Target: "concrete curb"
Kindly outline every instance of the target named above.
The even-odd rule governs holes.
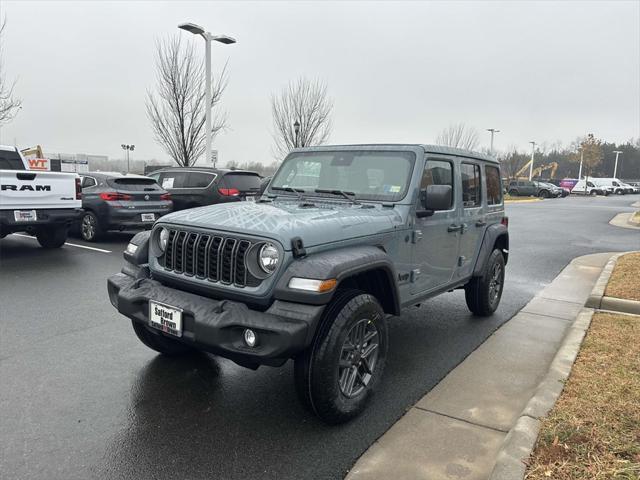
[[[526,471],[527,463],[536,443],[542,419],[550,412],[560,395],[569,376],[595,311],[600,309],[628,313],[640,314],[640,302],[607,297],[604,293],[618,258],[629,252],[612,255],[603,269],[582,309],[569,329],[546,374],[513,427],[506,436],[499,452],[489,480],[506,480],[523,479]]]
[[[630,225],[638,227],[640,227],[640,220],[638,221],[634,220],[634,214],[631,214],[628,220],[627,221]]]
[[[496,463],[490,476],[489,480],[511,480],[524,478],[528,459],[535,446],[541,423],[541,418],[547,415],[554,406],[564,387],[564,383],[568,378],[587,331],[590,325],[594,310],[585,308],[579,314],[576,320],[567,333],[560,348],[556,354],[547,374],[541,382],[512,429],[508,433],[497,456]]]
[[[625,212],[615,215],[609,222],[610,225],[622,228],[632,229],[636,230],[640,230],[640,224],[635,224],[637,223],[631,221],[633,213]]]
[[[537,198],[524,199],[520,200],[513,200],[509,199],[505,200],[505,203],[510,203],[508,204],[515,203],[530,203],[543,201],[543,199],[539,198],[535,197]]]
[[[631,251],[613,255],[603,270],[585,304],[585,307],[631,314],[640,315],[640,302],[638,301],[623,299],[607,296],[605,296],[605,291],[611,275],[619,257],[627,253],[639,253]]]

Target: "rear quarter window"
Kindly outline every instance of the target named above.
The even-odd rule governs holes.
[[[0,151],[0,170],[25,170],[25,168],[21,158],[17,152],[11,151]]]
[[[216,177],[216,174],[204,172],[189,172],[184,187],[187,188],[205,188],[209,186]]]
[[[234,188],[242,192],[251,191],[259,191],[261,179],[258,174],[238,173],[227,173],[223,178],[226,188]]]
[[[502,203],[502,192],[500,175],[499,168],[491,166],[485,166],[485,173],[487,192],[487,201],[488,205],[498,205]]]
[[[184,186],[187,180],[188,172],[174,171],[169,172],[165,172],[160,175],[159,184],[163,189],[185,188]]]

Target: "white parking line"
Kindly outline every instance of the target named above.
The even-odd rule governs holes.
[[[80,248],[99,252],[104,253],[111,253],[113,252],[109,250],[92,247],[65,242],[65,245]],[[13,235],[21,237],[28,238],[35,240],[36,240],[36,238],[29,235],[14,233]]]

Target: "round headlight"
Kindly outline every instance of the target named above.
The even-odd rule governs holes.
[[[159,235],[158,240],[158,244],[161,251],[164,252],[166,249],[169,237],[169,232],[166,228],[162,228]]]
[[[265,243],[261,248],[259,252],[258,258],[260,267],[268,274],[273,273],[276,269],[279,262],[279,256],[278,251],[274,245],[270,243]]]

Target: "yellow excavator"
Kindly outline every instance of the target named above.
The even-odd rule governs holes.
[[[532,174],[532,179],[540,176],[543,171],[551,170],[548,178],[553,179],[555,175],[558,168],[558,162],[549,162],[551,163],[541,165],[533,169]],[[528,171],[531,164],[531,160],[529,160],[522,168],[515,173],[514,178],[528,178]]]

